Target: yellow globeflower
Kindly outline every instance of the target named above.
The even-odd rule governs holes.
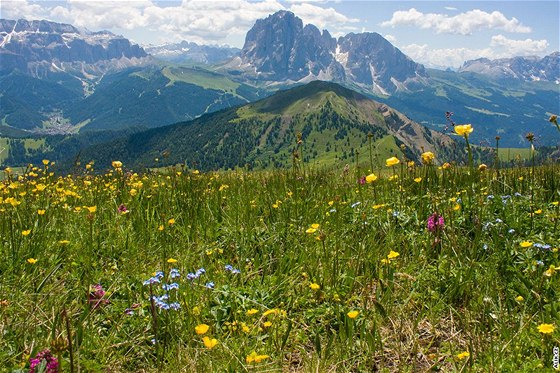
[[[259,363],[264,360],[269,358],[271,356],[267,355],[259,355],[255,352],[257,351],[254,351],[246,357],[246,363]]]
[[[320,285],[319,285],[315,283],[311,283],[309,287],[313,290],[318,290],[320,289]]]
[[[400,163],[400,160],[396,157],[391,157],[386,160],[386,165],[387,167],[391,167]]]
[[[540,324],[537,328],[540,333],[545,334],[550,334],[554,332],[555,328],[556,327],[552,324],[542,323],[544,324]]]
[[[206,324],[200,324],[195,327],[195,332],[200,335],[203,334],[204,334],[209,330],[209,326]]]
[[[456,355],[456,356],[458,360],[462,360],[469,357],[470,355],[470,353],[466,351],[461,353]]]
[[[257,310],[253,308],[253,309],[248,310],[246,313],[246,314],[250,316],[255,314],[258,313],[258,310]]]
[[[31,232],[31,230],[24,230],[20,233],[24,236],[28,236]]]
[[[483,172],[483,171],[487,170],[487,165],[485,164],[480,164],[478,168],[479,170],[479,171]]]
[[[38,260],[34,258],[28,258],[27,261],[29,264],[35,264]]]
[[[533,246],[533,243],[528,241],[524,241],[520,243],[520,246],[524,248],[527,248]]]
[[[435,157],[434,153],[428,151],[421,154],[421,158],[423,163],[426,164],[431,164],[435,158]]]
[[[213,338],[212,339],[206,336],[204,337],[203,338],[203,342],[206,348],[211,349],[215,347],[218,343],[217,339]]]
[[[169,263],[174,264],[172,263],[177,263],[177,259],[171,258],[170,258],[166,261]]]
[[[359,311],[355,310],[351,311],[350,310],[347,314],[348,317],[352,319],[356,318],[359,314]]]
[[[117,161],[112,161],[112,167],[115,168],[121,168],[123,164],[121,163],[123,162]]]
[[[377,180],[379,178],[374,174],[373,173],[366,176],[366,181],[367,183],[371,183]]]
[[[389,254],[387,256],[388,259],[393,259],[399,256],[400,254],[397,252],[391,250]]]
[[[457,134],[461,136],[468,137],[473,131],[471,124],[465,124],[463,125],[458,125],[454,127],[454,129]]]

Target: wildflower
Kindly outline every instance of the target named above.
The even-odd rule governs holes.
[[[178,290],[179,288],[179,284],[177,283],[172,283],[168,284],[164,284],[162,285],[162,289],[165,291],[174,290]]]
[[[267,328],[271,326],[272,326],[272,322],[268,321],[267,321],[263,323],[263,327]]]
[[[438,232],[442,229],[444,228],[444,220],[443,216],[442,216],[437,213],[434,213],[428,217],[427,223],[427,227],[428,231],[433,233]]]
[[[526,248],[533,246],[533,243],[529,241],[522,241],[520,244],[521,247]]]
[[[24,230],[20,233],[24,236],[28,236],[31,232],[31,230]]]
[[[318,230],[316,229],[311,227],[307,229],[306,232],[308,234],[312,234],[316,232]]]
[[[472,128],[471,124],[466,124],[464,125],[456,125],[454,128],[455,132],[460,136],[462,136],[466,138],[473,132],[473,128]]]
[[[251,309],[249,310],[245,313],[249,316],[253,315],[259,312],[257,311],[259,310],[253,309]]]
[[[451,168],[453,166],[450,163],[446,162],[442,165],[442,169],[447,170]]]
[[[171,225],[173,225],[175,223],[175,219],[172,218],[168,220],[168,224]]]
[[[366,176],[362,176],[358,181],[358,182],[360,185],[364,185],[365,184],[367,180],[366,181],[367,177]]]
[[[553,276],[555,272],[560,270],[560,267],[555,267],[554,265],[550,265],[548,269],[544,272],[544,275],[548,277],[552,277]]]
[[[359,315],[359,311],[355,310],[351,311],[350,310],[347,314],[347,315],[350,319],[354,319],[355,318]]]
[[[423,163],[426,164],[431,164],[435,158],[435,157],[434,153],[428,151],[421,154],[421,158]]]
[[[206,336],[202,339],[206,348],[211,349],[215,347],[218,343],[217,339],[213,338],[212,339]]]
[[[37,211],[38,215],[44,215],[46,211],[47,210],[41,209],[40,209]]]
[[[215,285],[214,282],[209,282],[205,284],[205,287],[209,289],[214,289]]]
[[[29,264],[35,264],[38,260],[34,258],[28,258],[27,261]]]
[[[310,289],[314,290],[318,290],[320,289],[320,285],[319,285],[315,283],[312,283],[309,285]]]
[[[519,303],[524,301],[524,297],[520,295],[518,295],[515,299],[518,303],[519,301]]]
[[[246,357],[246,363],[259,363],[269,358],[271,356],[267,355],[258,355],[254,350],[251,354]]]
[[[88,295],[88,302],[90,306],[95,309],[101,306],[109,303],[109,300],[105,299],[103,299],[106,294],[101,284],[90,285],[90,291]]]
[[[177,263],[177,259],[171,258],[170,257],[167,261],[167,263]]]
[[[117,210],[118,213],[125,214],[129,212],[127,208],[124,204],[123,204],[119,205],[119,206]]]
[[[200,324],[196,326],[195,329],[196,334],[201,335],[207,333],[209,329],[209,326],[206,324]]]
[[[421,177],[418,177],[414,179],[414,182],[419,183],[423,180],[422,179]]]
[[[89,212],[90,213],[95,213],[97,210],[97,206],[85,206],[85,207]]]
[[[538,331],[543,334],[550,334],[554,332],[555,328],[556,327],[552,324],[542,323],[544,324],[540,324],[537,328]]]
[[[367,175],[365,179],[366,182],[368,183],[372,183],[377,180],[378,177],[374,174],[372,173],[368,175]]]
[[[485,164],[480,164],[478,168],[479,170],[479,171],[483,172],[483,171],[487,170],[487,165]]]
[[[118,169],[122,168],[122,162],[118,161],[112,161],[112,163],[111,163],[113,168]]]
[[[460,353],[456,355],[456,356],[458,360],[462,360],[469,357],[470,355],[470,353],[466,351],[461,353]]]
[[[30,359],[30,373],[38,373],[39,371],[45,373],[59,373],[59,364],[57,358],[53,356],[49,349],[47,349],[38,353],[34,358]],[[40,368],[42,364],[45,364],[44,368]]]
[[[391,157],[386,160],[386,165],[387,167],[391,167],[400,163],[400,160],[396,157]]]

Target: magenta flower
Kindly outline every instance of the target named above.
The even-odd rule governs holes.
[[[94,309],[109,303],[109,300],[102,298],[104,297],[106,293],[100,284],[95,284],[90,287],[90,292],[88,296],[88,301],[89,303]]]
[[[364,185],[366,182],[366,176],[362,176],[358,181],[360,185]]]
[[[59,373],[59,364],[56,358],[51,353],[49,348],[38,353],[35,357],[30,359],[30,369],[29,373],[36,373],[36,368],[38,368],[44,360],[46,363],[45,370],[42,372],[49,373]]]
[[[443,216],[442,216],[437,213],[434,213],[428,217],[427,222],[427,227],[428,231],[432,233],[436,233],[440,231],[444,228],[444,220]]]
[[[121,204],[118,208],[118,213],[123,213],[123,214],[128,212],[128,211],[127,207],[123,204]]]

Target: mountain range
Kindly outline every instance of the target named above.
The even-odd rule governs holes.
[[[507,60],[479,60],[466,62],[458,72],[427,69],[410,59],[380,35],[375,33],[350,34],[336,38],[312,25],[306,25],[291,12],[281,11],[258,21],[248,33],[242,49],[202,46],[187,42],[145,49],[107,31],[94,32],[48,21],[0,20],[0,137],[31,137],[41,139],[56,134],[56,143],[65,143],[59,138],[94,131],[111,131],[112,139],[125,129],[133,132],[198,118],[204,114],[261,99],[280,89],[294,87],[316,80],[333,81],[392,107],[432,130],[448,131],[444,113],[452,110],[458,123],[472,123],[475,128],[472,138],[473,142],[492,144],[495,136],[502,136],[502,146],[526,146],[525,133],[535,131],[538,145],[557,145],[560,141],[557,130],[547,120],[549,115],[559,112],[560,94],[558,80],[559,52],[540,58],[515,58]],[[94,135],[94,139],[108,139],[103,135]],[[90,144],[80,140],[74,144]]]
[[[309,24],[304,26],[302,20],[290,12],[280,11],[256,22],[247,34],[245,42],[240,55],[222,66],[222,71],[262,84],[288,84],[304,83],[316,80],[325,80],[343,83],[360,88],[367,92],[381,94],[390,94],[400,90],[406,90],[425,82],[428,77],[423,66],[414,62],[380,35],[376,33],[351,34],[335,39],[326,30],[320,31],[316,26]]]

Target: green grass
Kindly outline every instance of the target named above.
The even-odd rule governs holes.
[[[312,166],[301,161],[294,169],[252,172],[240,171],[203,173],[179,167],[155,170],[144,176],[126,168],[98,175],[85,168],[70,178],[50,174],[51,170],[34,169],[20,179],[10,173],[1,184],[0,197],[0,365],[7,371],[30,371],[30,358],[48,347],[59,360],[63,371],[116,371],[120,372],[245,371],[393,372],[438,371],[552,371],[552,347],[560,345],[560,290],[559,171],[557,163],[534,168],[515,168],[472,173],[462,168],[438,169],[437,165],[409,168],[403,162],[393,168],[381,166],[374,171],[380,178],[372,183],[360,184],[356,180],[369,173],[367,149],[360,151],[360,168],[349,162],[349,169]],[[170,289],[165,304],[179,304],[179,310],[162,310],[151,297],[163,295],[162,283],[177,283],[178,289]],[[388,136],[374,145],[387,157],[399,149]],[[444,227],[428,231],[427,218],[436,212],[445,219]],[[160,283],[143,284],[160,270],[165,274]],[[539,333],[538,326],[551,323],[556,329],[550,334]],[[206,333],[197,335],[197,325],[208,325]],[[170,278],[172,267],[180,271],[180,277]]]
[[[518,160],[531,160],[531,148],[498,148],[498,152],[500,160],[506,162]]]
[[[179,67],[166,67],[161,70],[163,75],[170,80],[168,86],[173,84],[178,81],[197,85],[207,89],[223,90],[232,94],[235,94],[236,89],[241,85],[229,79],[222,75],[206,70],[193,68]]]

